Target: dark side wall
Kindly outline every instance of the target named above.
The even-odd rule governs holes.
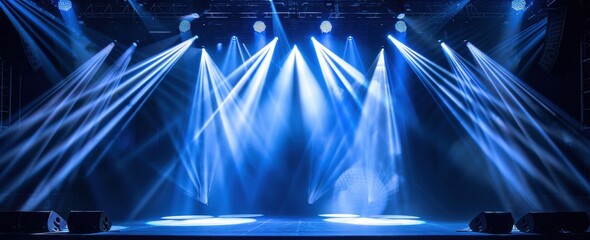
[[[552,69],[548,71],[535,63],[523,78],[534,88],[564,111],[578,122],[581,120],[581,76],[580,72],[581,68],[580,43],[583,19],[584,13],[581,9],[581,0],[571,0],[555,8],[566,8],[566,17],[561,40],[559,53]],[[552,24],[549,19],[548,26]]]

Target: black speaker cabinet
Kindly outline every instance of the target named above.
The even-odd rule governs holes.
[[[7,233],[20,232],[19,222],[20,218],[21,212],[17,211],[0,211],[0,233]]]
[[[493,233],[498,234],[503,234],[510,233],[512,230],[514,222],[511,212],[482,212],[476,216],[469,224],[470,229],[475,232]]]
[[[70,211],[68,218],[68,228],[71,233],[84,233],[105,232],[110,230],[112,224],[109,218],[104,211]]]
[[[56,213],[52,211],[42,211],[38,212],[21,212],[19,224],[21,231],[27,233],[55,232],[62,231],[67,224],[65,219],[64,219]]]
[[[516,226],[521,232],[534,233],[556,233],[561,231],[560,218],[559,213],[555,212],[531,212],[526,214],[517,221]]]

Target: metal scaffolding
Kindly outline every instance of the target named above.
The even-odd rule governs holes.
[[[0,59],[0,75],[1,73],[0,80],[0,131],[8,128],[10,124],[10,119],[12,119],[12,91],[13,87],[12,74],[12,67],[8,67],[3,59]]]
[[[590,4],[586,1],[582,1],[583,9],[584,7],[583,13],[584,12],[583,34],[581,39],[580,48],[581,62],[580,60],[581,68],[581,108],[582,128],[585,130],[590,130],[590,17],[588,13],[590,10]]]
[[[498,18],[506,15],[506,10],[510,5],[510,1],[486,0],[471,1],[457,12],[451,10],[458,5],[453,1],[419,0],[402,0],[398,1],[384,0],[312,0],[302,1],[276,0],[272,2],[275,7],[278,15],[283,18],[295,19],[308,18],[346,18],[351,19],[366,18],[373,19],[377,18],[390,19],[401,13],[418,18],[448,18],[450,14],[472,18]],[[162,1],[143,1],[140,6],[153,17],[164,18],[175,18],[195,12],[199,13],[205,18],[246,18],[269,17],[272,12],[269,0],[217,0],[195,1],[184,0],[176,1],[164,0]],[[100,0],[96,1],[82,1],[76,7],[80,18],[135,18],[140,16],[127,1],[113,0]]]

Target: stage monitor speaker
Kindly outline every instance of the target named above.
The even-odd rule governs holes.
[[[566,232],[571,232],[578,233],[587,231],[590,225],[590,220],[587,212],[560,212],[559,215],[561,229]]]
[[[0,233],[7,233],[20,232],[19,222],[20,218],[21,212],[17,211],[0,211]]]
[[[63,230],[67,224],[65,219],[64,219],[56,213],[52,211],[41,211],[37,212],[22,212],[20,218],[19,224],[21,232],[30,233],[53,232],[58,232]]]
[[[104,211],[71,211],[68,216],[68,226],[69,232],[74,233],[86,233],[105,232],[110,230],[112,224],[109,218]]]
[[[514,222],[511,212],[482,212],[476,216],[469,224],[470,229],[475,232],[481,232],[488,233],[501,234],[510,233],[512,230]]]
[[[559,213],[555,212],[531,212],[526,214],[522,217],[516,222],[516,226],[521,232],[534,233],[556,233],[561,231],[560,217]]]

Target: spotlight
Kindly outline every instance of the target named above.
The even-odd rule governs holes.
[[[587,212],[530,212],[517,221],[515,225],[521,232],[540,233],[575,232],[573,233],[585,232],[590,225],[590,219]]]
[[[482,212],[476,216],[469,224],[470,229],[475,232],[493,233],[498,234],[502,234],[511,233],[514,221],[511,212]]]
[[[323,21],[320,26],[320,29],[322,33],[327,33],[331,32],[333,26],[332,25],[330,21]]]
[[[62,11],[69,11],[72,7],[72,2],[69,0],[59,0],[58,3],[58,9]]]
[[[108,217],[104,211],[71,211],[68,216],[68,224],[69,232],[74,233],[86,233],[105,232],[109,231],[112,225]]]
[[[0,211],[0,233],[19,232],[20,232],[19,219],[20,221],[21,212],[15,211]]]
[[[237,39],[237,36],[232,36],[232,41],[237,41],[238,37]]]
[[[254,32],[255,31],[259,33],[261,33],[265,31],[266,29],[266,24],[262,21],[256,21],[253,25]]]
[[[526,1],[524,0],[513,0],[511,4],[513,9],[516,11],[521,11],[525,9],[526,5]]]
[[[560,231],[561,227],[559,223],[559,217],[558,213],[554,212],[530,212],[525,215],[518,220],[515,225],[521,232],[534,233],[556,233]]]
[[[402,19],[405,17],[405,13],[401,13],[397,15],[397,19],[401,20]]]
[[[354,40],[353,39],[353,37],[352,36],[348,36],[347,40],[348,39],[350,41]]]
[[[192,13],[191,16],[192,18],[197,19],[201,16],[197,13]]]
[[[400,20],[401,21],[399,21],[395,24],[395,28],[398,32],[402,33],[406,31],[407,30],[407,26],[405,22]]]
[[[52,211],[42,211],[40,212],[22,212],[20,217],[19,224],[20,231],[27,233],[57,232],[62,231],[67,225],[65,219],[60,216],[56,213]]]
[[[190,30],[191,26],[190,22],[186,20],[182,20],[179,25],[179,30],[184,33],[184,32],[188,32],[186,31]]]

